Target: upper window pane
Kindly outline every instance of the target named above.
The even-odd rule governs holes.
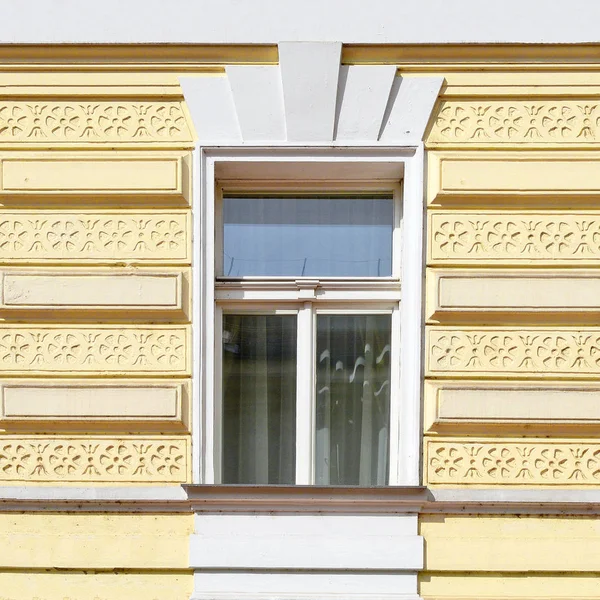
[[[392,275],[393,197],[389,195],[372,197],[357,196],[337,197],[254,197],[224,196],[223,204],[223,276],[230,277],[256,276],[383,277]]]

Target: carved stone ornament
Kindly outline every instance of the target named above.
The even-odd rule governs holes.
[[[78,102],[74,101],[32,102],[2,101],[0,105],[0,143],[10,142],[41,143],[71,143],[138,142],[159,141],[192,143],[192,135],[180,102]]]
[[[430,484],[488,485],[493,484],[516,485],[600,485],[600,443],[567,443],[530,440],[516,441],[497,440],[476,442],[444,441],[429,440],[427,444],[427,479]]]
[[[185,482],[188,478],[187,456],[188,452],[187,439],[162,437],[153,439],[112,439],[88,437],[71,439],[41,438],[0,439],[0,481],[73,481],[94,482],[121,481],[144,482]]]
[[[435,213],[431,214],[430,255],[429,260],[434,263],[443,262],[453,263],[475,261],[516,261],[527,263],[534,261],[563,261],[571,263],[600,258],[600,215],[592,214],[553,213],[518,214],[470,212],[455,213]]]
[[[187,329],[183,327],[107,327],[103,328],[89,327],[72,328],[46,327],[25,328],[17,327],[4,330],[0,335],[0,372],[29,373],[37,372],[68,373],[74,372],[96,374],[100,372],[120,373],[184,373],[188,371],[187,348]]]
[[[596,375],[600,373],[600,330],[503,330],[499,329],[485,330],[461,330],[437,328],[431,328],[428,332],[428,349],[429,373],[434,374],[478,373],[483,374],[512,373],[534,377],[540,374],[569,375]]]
[[[41,212],[29,213],[22,212],[3,212],[0,216],[0,261],[51,261],[55,260],[90,261],[167,261],[174,262],[189,261],[189,215],[184,212],[163,213],[159,212],[130,213],[120,212],[111,213],[91,212]]]
[[[449,100],[443,103],[433,123],[432,129],[427,139],[427,145],[460,143],[461,144],[502,144],[569,143],[578,144],[596,143],[600,136],[600,103],[587,100],[559,101],[529,101],[507,100],[474,102]]]

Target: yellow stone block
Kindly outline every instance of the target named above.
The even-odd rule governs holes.
[[[53,573],[18,571],[14,572],[0,572],[0,599],[5,600],[189,600],[193,590],[193,572],[127,572],[123,573],[97,572],[87,570],[83,572],[59,572]]]
[[[549,321],[570,323],[581,322],[597,323],[600,315],[600,270],[575,271],[571,270],[546,270],[436,269],[427,269],[426,319],[440,322],[514,322]]]
[[[509,201],[511,205],[559,197],[568,198],[570,204],[577,199],[590,202],[600,194],[600,161],[596,154],[588,152],[554,152],[550,153],[536,152],[441,152],[433,151],[428,154],[428,204],[462,203],[475,200],[479,203]]]
[[[425,600],[496,600],[600,600],[597,574],[573,573],[548,574],[516,573],[489,574],[483,573],[434,573],[424,572],[419,575],[420,596]]]
[[[91,380],[55,380],[5,379],[0,382],[0,428],[8,431],[29,429],[40,433],[59,430],[107,431],[127,432],[132,430],[150,432],[189,431],[190,395],[190,382],[185,380],[117,380],[113,379]]]
[[[427,380],[424,387],[424,429],[426,433],[458,434],[462,433],[497,434],[517,433],[523,435],[550,433],[561,435],[567,433],[572,435],[593,434],[600,425],[600,385],[594,382],[582,382],[472,381]]]
[[[122,152],[117,155],[113,153],[54,153],[0,154],[0,193],[5,199],[22,201],[23,197],[42,198],[58,198],[66,196],[112,198],[118,200],[127,197],[138,198],[146,202],[167,199],[173,201],[189,201],[190,182],[189,153],[160,151],[140,153]]]
[[[0,514],[0,569],[45,569],[49,568],[76,569],[187,569],[189,536],[193,529],[193,516],[189,514],[161,514],[157,515],[50,513],[8,514]],[[4,588],[0,588],[0,594],[4,594]]]
[[[27,270],[0,269],[0,314],[6,318],[14,317],[23,318],[29,314],[34,319],[42,315],[47,319],[66,319],[66,312],[81,313],[98,317],[111,315],[115,318],[169,320],[189,318],[189,270],[175,269],[152,270],[148,269],[129,269],[125,270],[89,269]]]
[[[489,573],[518,572],[522,573],[529,572],[595,573],[598,569],[597,557],[600,550],[600,520],[596,517],[568,517],[562,516],[548,517],[518,515],[487,516],[421,515],[420,520],[420,534],[425,538],[426,554],[425,562],[427,571],[439,572],[448,571],[461,571]],[[452,597],[458,590],[455,586],[448,589]],[[488,596],[494,597],[494,589],[490,588]],[[556,589],[566,590],[565,585]],[[532,585],[525,589],[533,590]]]

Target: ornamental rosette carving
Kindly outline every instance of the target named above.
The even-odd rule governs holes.
[[[557,143],[597,143],[600,137],[600,103],[590,102],[586,100],[560,101],[541,101],[537,102],[512,100],[485,101],[481,102],[448,100],[442,103],[440,110],[435,119],[426,143],[430,146],[456,143],[478,145],[496,145]]]
[[[5,101],[0,104],[0,142],[67,143],[97,143],[110,142],[125,143],[168,142],[190,144],[193,140],[192,135],[180,102],[173,101],[157,102],[85,102],[63,101],[37,103],[27,102]]]
[[[184,482],[188,480],[187,441],[182,438],[162,438],[143,440],[135,438],[125,439],[90,438],[83,439],[29,438],[10,440],[0,440],[0,481],[64,481],[101,482],[120,481],[143,482]]]
[[[431,217],[430,250],[429,263],[466,263],[483,260],[530,263],[534,261],[558,261],[573,262],[600,259],[600,216],[591,214],[568,215],[546,214],[516,215],[510,214],[462,212],[457,214],[433,213]]]
[[[541,373],[560,375],[600,375],[600,330],[579,331],[557,330],[521,330],[517,331],[496,329],[481,331],[430,328],[428,332],[428,350],[429,372],[435,375],[466,373],[477,373],[481,376],[498,373],[521,375],[535,375]]]
[[[24,261],[28,260],[45,261],[59,260],[116,262],[121,260],[140,261],[150,261],[189,262],[189,236],[188,215],[182,212],[164,213],[71,213],[55,211],[32,214],[15,212],[0,212],[0,261]]]
[[[33,329],[23,328],[5,328],[0,335],[0,373],[15,372],[67,372],[90,373],[104,372],[151,373],[186,373],[188,369],[187,328],[173,326],[169,327],[139,328],[111,327],[102,328],[86,327],[77,328],[43,327]]]
[[[600,485],[600,444],[539,442],[525,440],[518,442],[506,441],[463,442],[430,440],[427,444],[428,451],[427,468],[428,483],[435,484],[487,485],[493,484],[504,485]]]

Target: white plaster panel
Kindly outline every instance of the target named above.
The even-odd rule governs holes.
[[[337,95],[339,70],[341,54],[341,43],[298,42],[292,43],[285,42],[279,44],[279,55],[282,80],[287,134],[287,141],[331,141],[333,137]]]
[[[207,519],[202,515],[196,515],[196,533],[190,537],[190,563],[192,567],[202,568],[267,569],[314,569],[318,570],[337,569],[362,570],[388,569],[399,570],[417,570],[423,568],[423,539],[414,533],[407,534],[407,530],[416,531],[417,515],[407,515],[360,517],[346,517],[319,515],[221,515]]]
[[[93,11],[83,9],[81,0],[62,0],[56,3],[45,0],[23,0],[19,2],[3,2],[0,30],[1,43],[216,43],[223,44],[246,43],[275,43],[280,40],[298,41],[305,40],[342,41],[346,43],[504,43],[508,42],[545,43],[598,42],[597,24],[600,19],[600,4],[592,0],[570,0],[567,11],[563,3],[544,0],[506,0],[492,11],[489,4],[478,0],[461,0],[460,5],[444,0],[428,0],[417,2],[400,2],[396,0],[305,0],[301,2],[283,2],[279,0],[262,0],[250,2],[235,0],[170,0],[167,15],[164,0],[107,0],[93,5]]]
[[[239,143],[242,139],[230,85],[226,76],[203,76],[201,77],[180,77],[179,79],[200,143],[221,142]]]
[[[362,140],[377,141],[378,135],[381,128],[384,112],[388,102],[390,91],[397,69],[395,65],[386,65],[356,66],[341,66],[340,71],[337,107],[338,112],[336,134],[336,140]]]
[[[284,141],[286,136],[283,101],[283,93],[279,66],[245,66],[231,65],[226,67],[226,72],[232,92],[242,136],[245,141]]]
[[[195,519],[196,532],[202,535],[212,536],[229,535],[233,529],[236,534],[250,536],[267,532],[277,533],[278,529],[290,535],[320,536],[325,528],[328,534],[344,536],[352,531],[355,536],[366,535],[384,535],[406,536],[417,535],[417,520],[413,515],[407,514],[391,516],[353,515],[316,516],[311,514],[297,515],[256,515],[234,514],[228,516],[208,514],[196,514]]]
[[[393,142],[401,140],[405,143],[418,144],[422,139],[432,111],[433,107],[443,83],[443,77],[397,77],[393,84],[380,138],[384,142]]]
[[[243,573],[229,572],[221,573],[197,572],[194,577],[194,593],[191,600],[263,600],[267,598],[298,600],[310,599],[321,600],[329,598],[342,598],[346,600],[412,600],[416,598],[417,582],[417,574],[408,572],[396,573],[265,573],[255,572]]]

